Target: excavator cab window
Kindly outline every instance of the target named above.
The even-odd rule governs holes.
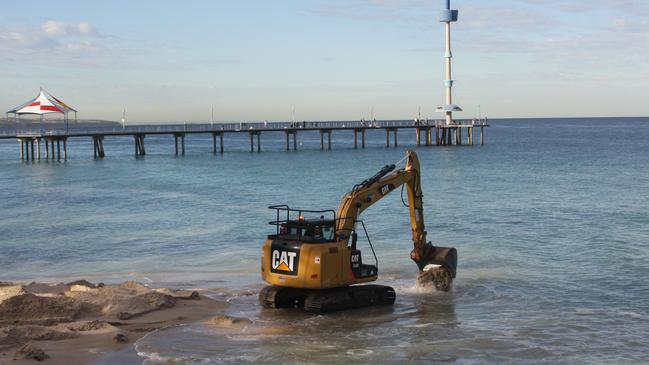
[[[357,246],[358,236],[356,232],[353,232],[351,238],[352,238],[351,243],[351,247],[349,247],[353,250],[356,250],[357,248]]]
[[[338,237],[336,235],[336,213],[332,210],[324,210],[320,211],[296,209],[291,209],[287,204],[268,207],[276,211],[276,220],[268,223],[277,227],[276,235],[270,235],[269,238],[303,242],[306,243],[315,243],[336,242]]]
[[[296,240],[304,242],[316,243],[331,242],[335,242],[335,226],[334,221],[321,220],[309,221],[300,220],[296,221],[288,221],[281,224],[277,238],[288,240]]]
[[[335,228],[332,221],[332,225],[323,225],[322,228],[322,238],[327,241],[335,241]]]

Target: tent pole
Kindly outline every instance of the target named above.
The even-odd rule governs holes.
[[[7,123],[10,123],[9,114],[11,113],[6,113],[6,119]],[[14,122],[14,127],[16,131],[16,135],[17,133],[17,126]]]

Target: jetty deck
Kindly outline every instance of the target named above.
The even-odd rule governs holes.
[[[227,134],[250,134],[250,151],[261,151],[261,134],[265,132],[284,132],[286,137],[285,151],[298,150],[298,133],[320,132],[320,146],[322,150],[331,149],[333,132],[353,132],[354,148],[365,148],[366,134],[367,130],[384,130],[386,134],[386,147],[398,146],[398,130],[416,130],[415,139],[417,146],[449,146],[474,145],[474,130],[479,129],[479,144],[484,146],[485,140],[484,128],[489,127],[485,119],[473,120],[456,120],[452,125],[446,125],[444,121],[411,121],[368,121],[304,122],[277,122],[182,124],[136,125],[120,127],[105,127],[77,129],[54,129],[48,130],[18,129],[12,132],[0,133],[0,139],[18,139],[20,147],[20,159],[34,161],[43,159],[50,160],[68,159],[67,147],[68,139],[92,138],[95,158],[105,158],[104,139],[108,137],[132,137],[134,141],[134,156],[146,156],[145,139],[146,135],[173,135],[176,155],[185,154],[185,136],[193,134],[211,134],[213,141],[212,154],[224,153],[224,139]],[[44,141],[44,152],[40,149]]]

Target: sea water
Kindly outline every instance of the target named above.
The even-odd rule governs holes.
[[[414,131],[400,130],[398,148],[385,148],[385,131],[369,131],[367,149],[353,150],[352,132],[334,132],[333,151],[320,151],[318,132],[298,134],[298,152],[284,152],[284,134],[262,134],[262,153],[250,153],[248,135],[226,135],[225,154],[212,155],[210,136],[186,136],[186,156],[174,156],[173,136],[147,136],[147,157],[134,158],[132,137],[108,137],[105,141],[106,159],[93,160],[91,140],[73,139],[68,144],[70,159],[66,162],[20,162],[17,141],[0,141],[0,280],[30,280],[53,281],[81,278],[109,282],[133,279],[152,285],[210,289],[209,296],[230,302],[227,315],[251,318],[251,325],[230,330],[197,323],[154,332],[137,342],[136,349],[147,364],[300,363],[343,363],[576,364],[640,364],[649,361],[649,164],[649,118],[612,119],[582,119],[494,120],[486,131],[486,146],[416,147]],[[255,295],[263,285],[259,274],[261,247],[266,235],[273,233],[271,204],[284,204],[307,209],[335,209],[343,194],[387,164],[401,160],[407,148],[415,148],[420,158],[428,237],[434,244],[456,247],[459,253],[458,276],[450,293],[425,292],[415,287],[416,267],[408,257],[412,248],[408,211],[396,191],[362,214],[379,261],[379,283],[394,286],[398,295],[394,307],[355,310],[327,316],[315,316],[293,311],[260,310]]]

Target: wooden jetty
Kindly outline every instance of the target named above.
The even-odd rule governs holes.
[[[132,137],[134,141],[134,155],[140,157],[146,155],[145,140],[146,135],[170,135],[174,137],[175,155],[185,155],[185,136],[195,134],[212,134],[212,154],[224,153],[224,138],[226,134],[249,134],[251,152],[261,152],[261,134],[265,132],[277,132],[284,133],[286,138],[285,151],[298,150],[298,134],[308,132],[320,132],[320,150],[332,150],[332,137],[334,133],[349,132],[353,133],[353,145],[355,149],[366,148],[366,131],[371,130],[384,130],[386,134],[386,147],[398,147],[399,141],[398,136],[400,130],[414,130],[416,146],[453,146],[474,145],[474,130],[479,129],[479,145],[485,145],[485,128],[490,126],[482,118],[473,120],[455,120],[454,124],[448,125],[443,121],[362,121],[340,122],[294,122],[224,123],[169,125],[153,125],[131,126],[120,128],[103,128],[79,130],[22,131],[0,134],[0,139],[18,139],[20,147],[20,158],[25,161],[52,160],[67,160],[68,156],[67,143],[69,139],[91,138],[94,150],[94,158],[105,158],[104,140],[108,137]],[[40,149],[44,143],[44,155]]]

